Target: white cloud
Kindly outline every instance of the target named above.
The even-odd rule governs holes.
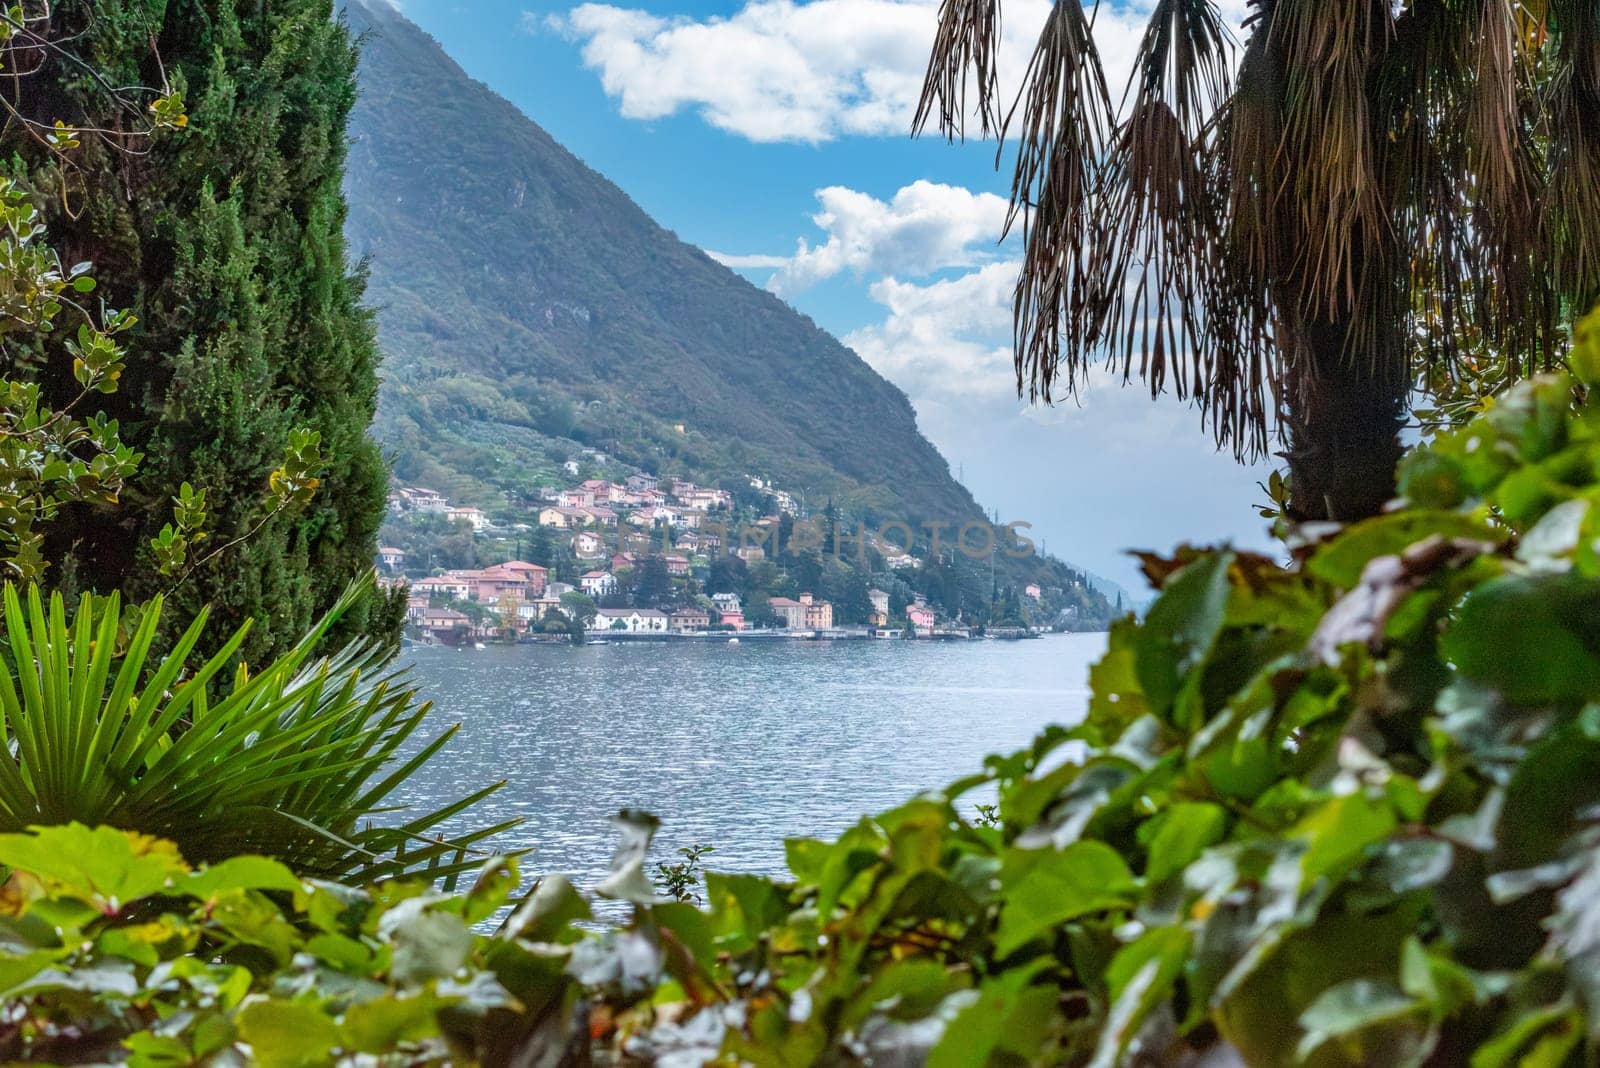
[[[790,261],[788,257],[759,254],[728,254],[708,249],[704,250],[709,257],[725,266],[736,269],[775,269],[785,267]]]
[[[937,420],[1022,418],[1032,424],[1075,432],[1092,427],[1097,448],[1109,450],[1148,448],[1152,441],[1190,441],[1194,437],[1200,413],[1169,395],[1152,402],[1147,386],[1137,380],[1124,384],[1120,370],[1097,363],[1080,379],[1078,393],[1049,406],[1029,403],[1017,393],[1012,342],[1013,294],[1020,263],[1009,260],[928,284],[917,284],[890,277],[874,282],[868,293],[886,312],[882,320],[848,333],[842,340],[878,371],[905,390],[924,416]]]
[[[923,276],[945,268],[972,266],[991,258],[990,250],[999,236],[1007,208],[1006,199],[989,193],[975,193],[962,187],[919,180],[900,189],[888,202],[839,185],[817,191],[820,210],[812,219],[827,236],[824,242],[813,247],[801,238],[794,256],[783,263],[768,285],[775,293],[790,295],[843,272]]]
[[[935,9],[925,0],[753,0],[729,18],[662,18],[608,4],[586,3],[569,11],[563,29],[584,42],[583,62],[600,74],[606,93],[618,99],[624,117],[655,120],[685,109],[698,111],[710,124],[755,141],[822,142],[844,134],[904,133],[910,126],[906,100],[915,100]]]
[[[1014,401],[1015,389],[1010,346],[1011,296],[1019,266],[1014,262],[997,262],[960,276],[921,286],[887,277],[871,285],[870,296],[887,310],[883,321],[846,334],[843,341],[882,374],[903,388],[915,402],[964,398],[979,402]]]
[[[938,0],[752,0],[726,18],[657,17],[643,10],[588,2],[557,18],[523,15],[526,29],[553,27],[581,41],[583,62],[600,75],[605,92],[618,100],[623,116],[647,121],[691,110],[716,127],[754,141],[822,142],[849,135],[904,136],[909,132],[926,67],[937,16]],[[1135,0],[1124,5],[1101,4],[1094,31],[1114,94],[1126,83],[1150,0]],[[1052,5],[1046,0],[1006,0],[1000,54],[1002,93],[1009,99],[1024,74],[1035,41]],[[1224,11],[1236,24],[1245,0],[1225,0]]]

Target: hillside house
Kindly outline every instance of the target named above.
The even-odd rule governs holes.
[[[695,487],[684,493],[678,495],[678,500],[687,507],[703,510],[724,510],[732,507],[732,495],[727,491],[702,487]]]
[[[406,615],[407,624],[416,626],[420,626],[429,607],[429,599],[424,595],[420,595],[413,592],[408,597]]]
[[[469,618],[461,612],[446,608],[430,608],[425,611],[421,624],[424,634],[446,644],[454,644],[471,629]]]
[[[592,532],[586,530],[578,532],[571,540],[571,548],[575,555],[582,559],[596,559],[605,554],[606,548],[604,541],[600,536]]]
[[[549,583],[546,590],[546,596],[557,598],[566,593],[575,592],[577,588],[573,585],[568,583],[558,581]]]
[[[510,596],[520,600],[528,593],[528,582],[525,575],[497,566],[477,572],[474,577],[475,587],[473,596],[479,602],[485,604],[497,604],[503,597]]]
[[[641,472],[629,476],[626,480],[626,488],[635,493],[656,490],[660,484],[657,477],[648,473]]]
[[[920,600],[907,607],[907,619],[918,635],[931,634],[935,624],[935,612],[926,602]]]
[[[537,597],[543,594],[548,581],[549,569],[543,566],[526,561],[512,560],[496,566],[501,569],[522,576],[527,588],[527,597]]]
[[[827,629],[832,627],[832,606],[830,602],[816,601],[810,592],[802,592],[797,600],[781,597],[770,598],[769,605],[782,621],[784,627],[788,629]]]
[[[517,606],[517,612],[519,619],[523,620],[525,626],[540,622],[553,611],[558,611],[561,607],[559,599],[555,597],[545,596],[529,601],[525,601]]]
[[[595,496],[594,491],[580,487],[564,489],[557,498],[557,502],[561,507],[576,508],[588,508],[595,505]]]
[[[616,527],[618,519],[618,514],[608,507],[599,504],[582,509],[588,516],[591,522],[603,526]]]
[[[602,609],[597,610],[593,629],[598,631],[617,630],[629,633],[666,633],[669,625],[669,615],[658,610],[632,608]]]
[[[630,570],[636,568],[637,557],[635,553],[630,551],[613,553],[610,562],[610,569],[614,572]]]
[[[679,520],[681,514],[679,510],[670,506],[662,505],[649,505],[633,512],[629,517],[629,522],[635,525],[648,528],[660,523],[676,524]]]
[[[618,584],[616,579],[609,571],[601,570],[592,570],[581,576],[579,585],[584,593],[597,599],[607,596],[616,592]]]
[[[444,512],[448,507],[448,501],[442,493],[431,489],[417,487],[413,488],[399,488],[397,495],[406,510],[437,513]]]
[[[475,589],[475,583],[468,579],[452,576],[441,576],[421,579],[413,583],[411,587],[414,593],[433,599],[448,600],[469,600]]]
[[[475,531],[482,531],[488,528],[491,524],[489,517],[478,508],[468,506],[446,508],[444,514],[447,520],[453,523],[466,523]]]
[[[544,508],[538,512],[537,518],[539,525],[559,529],[574,529],[589,525],[593,520],[585,508],[561,506],[557,505]]]
[[[580,472],[580,464],[575,460],[566,460],[562,466],[563,472],[569,476],[576,477]]]
[[[704,552],[717,549],[721,546],[721,537],[717,534],[692,530],[684,532],[677,537],[674,543],[674,548],[693,553]]]
[[[607,480],[593,479],[581,483],[579,488],[586,490],[593,495],[593,504],[600,505],[618,503],[627,494],[625,487]]]
[[[1035,601],[1040,601],[1042,597],[1042,591],[1040,586],[1036,583],[1029,583],[1024,589],[1025,595]]]
[[[669,575],[678,576],[688,575],[689,570],[689,560],[682,555],[668,554],[662,557]]]
[[[887,623],[889,611],[889,594],[885,591],[875,588],[868,590],[868,596],[871,607],[871,613],[868,623],[873,626],[883,626]]]
[[[673,610],[670,616],[670,627],[674,630],[703,630],[709,627],[711,621],[709,613],[703,609],[696,607],[686,607]]]
[[[391,547],[380,547],[378,551],[379,562],[381,566],[392,573],[401,571],[404,567],[405,555],[402,549]]]

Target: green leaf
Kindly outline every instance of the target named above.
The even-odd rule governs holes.
[[[1329,1040],[1345,1037],[1374,1025],[1402,1019],[1415,1013],[1418,1007],[1416,1002],[1389,980],[1363,978],[1346,981],[1324,991],[1301,1014],[1298,1021],[1305,1034],[1297,1048],[1297,1057],[1306,1058]]]
[[[505,926],[502,937],[521,938],[536,942],[572,942],[581,933],[572,926],[575,922],[590,919],[591,913],[588,904],[565,876],[553,875],[542,879],[523,903],[515,910]]]
[[[1378,557],[1398,554],[1410,546],[1433,536],[1468,539],[1497,543],[1505,537],[1474,516],[1452,512],[1408,510],[1367,519],[1349,527],[1315,553],[1307,565],[1307,570],[1315,576],[1343,589],[1354,588],[1368,562]]]
[[[410,995],[388,995],[353,1005],[345,1012],[342,1030],[342,1045],[349,1049],[372,1054],[391,1053],[399,1044],[419,1041],[439,1035],[438,1011],[452,1003],[427,992]]]
[[[314,1004],[263,999],[247,1003],[238,1014],[238,1028],[241,1039],[250,1045],[255,1061],[264,1068],[308,1068],[329,1063],[340,1038],[339,1028],[333,1020]]]
[[[1106,970],[1105,979],[1110,1003],[1090,1068],[1112,1068],[1123,1063],[1123,1056],[1153,1007],[1170,994],[1190,954],[1192,942],[1189,932],[1181,927],[1162,927],[1147,931],[1136,940],[1119,950]]]
[[[0,864],[37,875],[63,892],[78,896],[109,911],[118,911],[133,901],[156,894],[186,875],[189,869],[171,843],[110,827],[88,828],[76,822],[60,826],[35,828],[31,833],[0,835]]]
[[[179,882],[176,889],[199,898],[209,897],[221,891],[237,889],[271,890],[297,892],[303,889],[303,883],[286,866],[277,861],[257,856],[242,856],[229,859],[191,874]]]
[[[1386,798],[1371,799],[1362,791],[1332,799],[1302,820],[1292,831],[1293,836],[1308,839],[1308,847],[1301,861],[1304,884],[1308,886],[1326,875],[1337,879],[1358,862],[1369,846],[1383,839],[1395,829],[1396,821],[1393,811]]]
[[[1227,572],[1234,556],[1230,551],[1205,554],[1182,569],[1168,584],[1150,610],[1136,637],[1137,675],[1151,713],[1165,719],[1172,716],[1181,691],[1198,687],[1194,677],[1202,668],[1223,625],[1230,590]]]
[[[1008,970],[981,984],[974,999],[964,992],[952,997],[970,999],[948,1024],[926,1060],[926,1068],[967,1068],[974,1065],[1036,1062],[1051,1022],[1059,992],[1049,985],[1030,985],[1035,967]]]
[[[1465,598],[1454,622],[1444,638],[1444,650],[1464,676],[1494,689],[1510,702],[1532,705],[1588,700],[1600,694],[1600,581],[1569,573],[1540,573],[1504,577],[1484,583]]]
[[[1137,884],[1123,859],[1107,845],[1094,841],[1079,841],[1061,850],[1010,850],[1006,853],[1004,874],[1005,898],[996,939],[996,955],[1003,957],[1068,920],[1094,913],[1128,908]]]
[[[424,899],[411,899],[390,910],[380,922],[379,934],[392,940],[394,948],[390,974],[397,983],[411,985],[448,977],[464,965],[473,945],[473,934],[460,917],[450,913],[428,910]]]
[[[1226,811],[1219,805],[1208,802],[1182,802],[1162,811],[1140,828],[1141,838],[1148,838],[1146,847],[1148,859],[1145,874],[1146,881],[1156,885],[1183,870],[1207,848],[1223,838],[1227,825]]]

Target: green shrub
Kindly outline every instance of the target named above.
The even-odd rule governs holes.
[[[505,1063],[516,1049],[559,1048],[572,1040],[573,990],[562,971],[586,908],[567,884],[552,880],[518,909],[494,939],[475,934],[471,928],[503,908],[518,881],[514,862],[495,860],[465,895],[437,895],[423,882],[388,882],[367,891],[299,877],[277,861],[247,855],[193,871],[170,843],[135,834],[75,824],[0,836],[0,863],[13,869],[0,902],[0,999],[7,1007],[6,1026],[0,1029],[0,1059],[65,1063],[125,1062],[136,1067],[251,1063],[292,1068],[385,1053],[385,1064]]]
[[[287,653],[253,673],[235,659],[249,626],[234,633],[214,656],[197,664],[190,655],[210,623],[204,611],[163,658],[152,653],[163,609],[159,598],[136,613],[124,613],[118,597],[83,596],[70,624],[62,597],[5,587],[5,638],[0,643],[0,729],[8,747],[0,756],[0,832],[70,822],[120,827],[171,840],[198,862],[255,852],[279,858],[302,874],[369,881],[424,867],[439,876],[461,870],[475,844],[518,821],[456,834],[441,834],[441,826],[499,786],[388,826],[372,825],[399,786],[448,740],[454,728],[402,757],[402,750],[429,712],[399,674],[384,667],[386,653],[374,644],[358,644],[319,660],[312,652],[341,614],[370,593],[371,577],[352,586],[331,611]]]

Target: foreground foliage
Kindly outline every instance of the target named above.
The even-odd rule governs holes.
[[[1254,1065],[1581,1065],[1600,1053],[1600,504],[1600,412],[1585,395],[1600,379],[1600,315],[1581,326],[1570,375],[1534,379],[1408,458],[1399,473],[1406,506],[1350,527],[1303,532],[1290,567],[1245,552],[1189,550],[1144,562],[1161,594],[1144,620],[1119,622],[1094,673],[1088,717],[946,789],[861,822],[834,841],[789,841],[790,879],[707,874],[704,905],[661,898],[646,875],[653,819],[625,813],[622,844],[599,894],[632,905],[627,923],[587,932],[588,905],[561,877],[545,878],[494,937],[469,930],[508,904],[516,876],[497,860],[466,896],[388,882],[351,892],[249,857],[188,874],[172,849],[140,837],[74,826],[0,837],[0,863],[15,869],[0,898],[0,997],[15,1006],[0,1037],[17,1057],[120,1059],[151,1065],[250,1057],[275,1064],[354,1062],[381,1052],[391,1063],[559,1063],[591,1056],[680,1064],[926,1063],[932,1065],[1181,1063],[1198,1054]],[[68,695],[94,691],[106,678],[89,653],[78,670],[56,671]],[[975,821],[960,808],[982,787],[998,795]],[[217,713],[197,701],[186,744]]]
[[[1301,543],[1290,568],[1249,553],[1187,550],[1145,564],[1162,593],[1144,621],[1119,623],[1094,674],[1090,715],[1078,729],[1048,731],[1026,752],[991,760],[986,773],[858,824],[834,842],[790,841],[792,882],[710,875],[706,913],[676,905],[643,907],[636,928],[693,955],[653,1000],[678,1004],[669,1019],[642,1005],[619,1017],[630,1049],[659,1056],[683,1047],[761,1064],[897,1057],[943,1065],[1041,1061],[1107,1065],[1225,1051],[1251,1064],[1579,1064],[1594,1057],[1600,992],[1600,823],[1600,410],[1573,404],[1581,385],[1561,375],[1533,381],[1407,460],[1400,473],[1408,507]],[[999,789],[999,827],[973,825],[956,801],[989,782]],[[1600,383],[1600,318],[1590,318],[1572,362],[1581,382]]]
[[[478,936],[471,929],[504,905],[518,880],[513,862],[497,860],[465,895],[438,895],[424,883],[389,882],[369,892],[300,877],[276,861],[247,855],[194,871],[169,843],[135,834],[75,824],[0,837],[0,863],[14,869],[0,901],[0,994],[9,1010],[0,1034],[0,1058],[65,1063],[120,1062],[149,1067],[192,1064],[316,1065],[367,1054],[388,1054],[388,1064],[501,1063],[530,1039],[523,1023],[542,1019],[547,991],[570,1017],[572,985],[561,976],[576,918],[587,914],[574,893],[556,883],[523,906],[495,939]]]
[[[423,868],[440,877],[462,869],[477,842],[516,823],[442,835],[440,826],[498,787],[383,826],[372,821],[393,806],[395,790],[449,740],[454,728],[421,745],[406,747],[430,710],[396,672],[384,668],[388,656],[378,644],[357,644],[321,659],[314,652],[341,615],[369,593],[370,581],[356,584],[297,645],[253,673],[235,660],[249,627],[223,638],[215,655],[200,661],[192,654],[211,622],[204,610],[163,657],[152,651],[164,615],[160,600],[125,613],[118,597],[83,597],[70,621],[63,598],[6,587],[0,665],[0,731],[9,752],[0,754],[0,832],[72,821],[116,826],[173,840],[197,862],[256,852],[280,858],[304,874],[369,881]]]

